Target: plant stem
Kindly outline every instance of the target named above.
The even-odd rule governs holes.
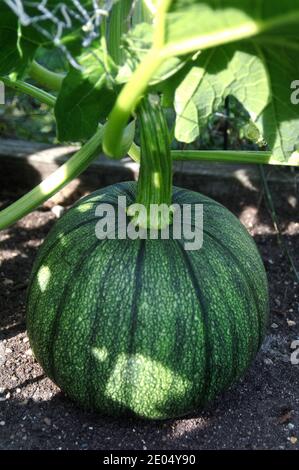
[[[36,62],[37,61],[33,61],[29,70],[29,74],[32,78],[43,86],[54,91],[59,91],[62,85],[62,82],[64,78],[64,75],[60,74],[50,71]]]
[[[281,161],[276,159],[271,152],[263,151],[256,152],[254,151],[239,151],[195,150],[171,150],[171,156],[173,161],[194,161],[218,162],[256,164],[264,164],[284,166],[293,166],[291,167],[299,166],[299,155],[294,154],[288,161]],[[128,153],[135,162],[140,162],[140,148],[137,144],[133,143]]]
[[[122,158],[119,145],[124,128],[130,116],[137,105],[139,100],[146,89],[151,78],[156,71],[163,62],[161,51],[163,47],[165,39],[165,20],[167,11],[171,3],[171,0],[160,0],[155,17],[156,22],[152,48],[142,62],[137,68],[130,80],[124,87],[120,93],[117,99],[113,109],[109,117],[104,136],[103,147],[105,153],[111,157],[116,158]]]
[[[165,40],[165,31],[166,17],[167,11],[171,3],[171,0],[161,0],[158,7],[157,8],[157,12],[155,16],[155,22],[156,22],[155,26],[153,42],[153,48],[157,50],[163,47]]]
[[[104,152],[111,157],[116,158],[122,158],[120,144],[124,128],[130,116],[138,103],[140,98],[146,89],[151,77],[162,63],[162,59],[159,53],[159,51],[151,50],[147,56],[137,68],[130,80],[124,87],[118,96],[116,102],[108,120],[105,131],[103,145]]]
[[[58,191],[84,171],[89,166],[91,162],[97,155],[97,153],[101,146],[103,135],[103,126],[101,126],[91,139],[63,165],[54,172],[47,178],[32,190],[11,205],[0,212],[0,230],[5,229],[35,209],[52,196]]]
[[[4,77],[0,76],[0,80],[5,84],[5,86],[9,87],[20,93],[24,93],[28,95],[33,97],[39,101],[48,105],[51,107],[54,107],[56,102],[56,98],[52,95],[32,85],[22,81],[18,80],[12,80],[8,77]],[[128,152],[129,156],[136,162],[140,162],[140,148],[133,142]],[[122,143],[122,148],[127,147],[127,141],[131,140],[131,136],[130,134],[134,132],[132,124],[127,127],[124,133]],[[126,131],[129,135],[126,136]]]
[[[225,112],[224,124],[223,133],[223,150],[228,150],[229,144],[229,124],[230,104],[230,99],[228,95],[225,99],[225,106],[224,104]]]
[[[121,64],[123,60],[123,50],[121,47],[121,41],[123,34],[127,32],[129,29],[130,24],[128,19],[131,10],[132,2],[131,0],[123,0],[116,3],[113,7],[108,19],[108,49],[111,56],[116,64]]]
[[[141,136],[141,158],[137,192],[136,203],[141,205],[146,209],[146,213],[140,213],[137,218],[133,219],[136,224],[143,228],[161,229],[171,224],[169,207],[170,208],[172,196],[172,165],[170,151],[170,145],[169,134],[165,117],[158,98],[154,100],[152,97],[146,97],[141,102],[138,108],[137,113],[140,120]],[[161,212],[152,213],[153,205],[161,206]],[[130,207],[128,213],[130,216]]]
[[[11,88],[18,92],[23,93],[35,98],[40,102],[46,104],[51,107],[55,107],[56,98],[50,94],[32,85],[27,83],[20,80],[12,80],[8,77],[0,77],[0,81],[2,81],[6,86]]]
[[[299,156],[294,155],[286,162],[278,160],[270,152],[240,151],[226,151],[188,150],[180,151],[182,150],[176,150],[171,152],[172,158],[173,160],[188,161],[197,161],[218,162],[239,163],[260,164],[264,164],[288,166],[299,166]]]

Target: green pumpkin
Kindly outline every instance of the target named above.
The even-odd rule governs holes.
[[[117,204],[117,196],[127,196],[128,206],[136,200],[136,183],[121,183],[98,191],[82,199],[59,220],[43,244],[34,266],[28,297],[27,322],[30,342],[36,358],[48,376],[72,399],[83,407],[96,410],[105,415],[117,416],[131,414],[150,419],[161,419],[179,416],[199,409],[242,376],[254,358],[262,342],[268,317],[268,292],[265,271],[259,254],[253,241],[239,221],[225,207],[200,194],[173,187],[173,204],[203,204],[203,247],[196,251],[185,251],[183,244],[184,240],[129,240],[98,240],[95,235],[96,218],[95,209],[100,203]]]

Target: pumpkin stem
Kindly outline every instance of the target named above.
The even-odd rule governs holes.
[[[137,191],[136,203],[142,205],[145,210],[140,211],[137,217],[133,216],[133,221],[139,226],[143,228],[160,230],[166,227],[171,223],[172,217],[171,209],[172,191],[172,163],[170,149],[170,138],[167,124],[160,100],[156,95],[150,95],[143,98],[137,110],[137,114],[140,121],[141,143],[141,151],[140,168]],[[130,207],[128,213],[130,216]]]

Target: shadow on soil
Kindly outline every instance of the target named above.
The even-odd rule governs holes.
[[[0,428],[0,448],[5,449],[101,449],[105,450],[122,449],[142,449],[146,450],[157,449],[174,449],[182,450],[231,448],[236,449],[258,449],[299,448],[291,444],[290,439],[293,435],[288,426],[289,422],[298,427],[299,421],[299,412],[294,406],[297,398],[294,394],[299,385],[298,372],[292,365],[277,368],[266,366],[263,361],[263,353],[260,353],[245,379],[224,395],[219,397],[207,410],[182,419],[150,422],[128,418],[120,420],[102,417],[93,413],[80,410],[74,405],[41,374],[34,378],[19,384],[19,394],[24,394],[25,398],[11,398],[0,404],[1,419],[5,419],[5,427]],[[53,394],[52,398],[47,399],[37,396],[44,393]],[[26,390],[28,395],[34,398],[26,398]]]

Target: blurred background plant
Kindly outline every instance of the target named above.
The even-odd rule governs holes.
[[[24,94],[19,94],[7,87],[5,97],[6,105],[0,105],[0,138],[11,138],[27,140],[51,144],[58,144],[56,136],[55,121],[53,113],[48,106],[29,96]],[[49,50],[42,48],[38,51],[37,58],[40,64],[46,66],[52,70],[58,72],[62,72],[66,70],[67,62],[65,57],[61,50],[57,49],[53,50]],[[29,78],[28,83],[34,83]]]

